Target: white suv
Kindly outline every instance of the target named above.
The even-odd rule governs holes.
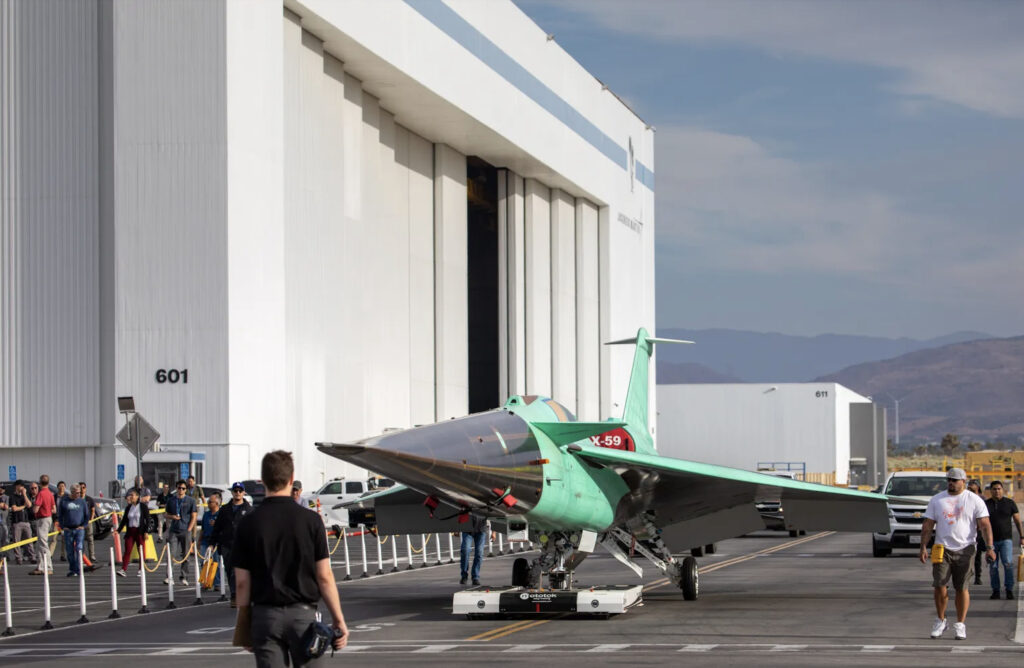
[[[919,549],[921,528],[923,523],[923,515],[929,500],[936,494],[947,489],[946,473],[941,471],[902,471],[890,474],[882,491],[885,495],[906,498],[907,502],[890,501],[888,505],[889,510],[890,530],[886,533],[874,533],[872,537],[873,557],[884,557],[889,555],[893,549],[902,547]]]

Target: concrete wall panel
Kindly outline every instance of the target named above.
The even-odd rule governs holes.
[[[526,393],[551,397],[552,361],[552,340],[551,317],[552,302],[551,283],[551,198],[550,189],[534,179],[527,179],[525,185],[525,261]]]
[[[598,208],[588,200],[577,199],[575,208],[576,232],[576,337],[578,414],[581,420],[594,421],[601,419],[600,399],[601,395],[601,339],[600,318],[601,308],[598,215]]]
[[[563,191],[553,189],[551,197],[551,293],[552,305],[551,314],[552,336],[552,396],[578,414],[577,398],[576,283],[576,215],[574,199]]]
[[[468,301],[467,280],[468,265],[467,254],[467,196],[465,156],[445,145],[434,145],[435,283],[436,415],[439,420],[465,415],[468,411],[467,308]]]

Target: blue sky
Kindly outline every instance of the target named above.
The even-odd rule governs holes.
[[[1024,334],[1024,38],[1024,2],[859,2],[743,0],[696,1],[516,0],[517,4],[579,62],[657,128],[655,147],[658,327],[723,327],[806,335],[833,333],[929,338],[968,328],[1006,337]]]

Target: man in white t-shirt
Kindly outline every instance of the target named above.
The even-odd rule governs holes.
[[[965,621],[970,601],[968,585],[973,573],[973,565],[977,536],[980,529],[988,561],[995,559],[988,509],[981,497],[966,490],[966,473],[960,467],[947,470],[947,490],[932,497],[924,514],[921,537],[920,561],[926,564],[929,556],[927,546],[934,530],[936,545],[942,545],[944,554],[941,562],[933,564],[934,599],[937,617],[931,632],[931,638],[939,638],[947,628],[945,613],[948,601],[947,585],[951,577],[956,591],[955,600],[957,620],[954,624],[955,639],[960,640],[966,639]]]

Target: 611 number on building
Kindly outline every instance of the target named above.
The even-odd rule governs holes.
[[[155,375],[156,382],[160,384],[167,383],[175,384],[180,382],[188,384],[188,369],[183,369],[179,370],[175,369],[158,369]]]

